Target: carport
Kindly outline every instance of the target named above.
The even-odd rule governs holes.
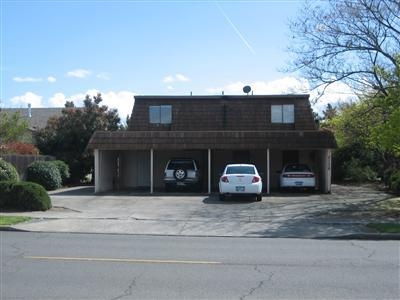
[[[322,193],[329,193],[331,189],[331,151],[336,145],[331,132],[313,130],[303,131],[273,130],[275,131],[138,131],[96,132],[92,137],[88,147],[94,150],[95,164],[95,192],[126,189],[138,189],[152,193],[163,189],[163,175],[166,162],[172,157],[184,157],[196,159],[199,163],[203,180],[203,190],[210,194],[217,188],[219,175],[227,163],[254,163],[263,175],[265,193],[269,194],[277,186],[279,174],[277,173],[285,162],[299,162],[306,163],[312,167],[317,176],[318,188]]]

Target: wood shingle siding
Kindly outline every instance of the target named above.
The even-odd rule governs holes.
[[[135,96],[135,103],[132,114],[132,120],[129,130],[136,131],[206,131],[239,130],[243,131],[278,130],[314,130],[316,129],[309,102],[308,95],[286,95],[264,96],[255,96],[251,95],[249,96]],[[295,105],[295,119],[293,124],[271,123],[271,105],[289,105]],[[149,119],[149,106],[172,105],[172,124],[150,124]]]

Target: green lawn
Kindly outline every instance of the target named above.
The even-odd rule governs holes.
[[[0,219],[0,226],[8,226],[31,220],[33,218],[28,217],[18,216],[2,216],[1,214]]]
[[[400,233],[400,224],[390,223],[371,223],[367,225],[370,228],[374,229],[380,233]]]

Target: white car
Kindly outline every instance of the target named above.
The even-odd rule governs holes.
[[[262,201],[262,180],[259,174],[255,165],[249,164],[228,164],[225,168],[219,182],[219,197],[221,201],[228,195],[254,195],[257,197],[257,201]]]
[[[294,164],[289,164],[284,166],[280,175],[280,186],[283,190],[283,188],[302,188],[315,189],[316,184],[315,175],[307,165],[303,164],[296,163]]]

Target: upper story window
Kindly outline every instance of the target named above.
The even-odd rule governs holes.
[[[163,105],[159,106],[149,106],[149,120],[150,124],[171,124],[172,122],[172,106],[170,105]]]
[[[293,103],[288,105],[271,105],[271,123],[278,123],[293,124],[294,122],[294,107]]]

